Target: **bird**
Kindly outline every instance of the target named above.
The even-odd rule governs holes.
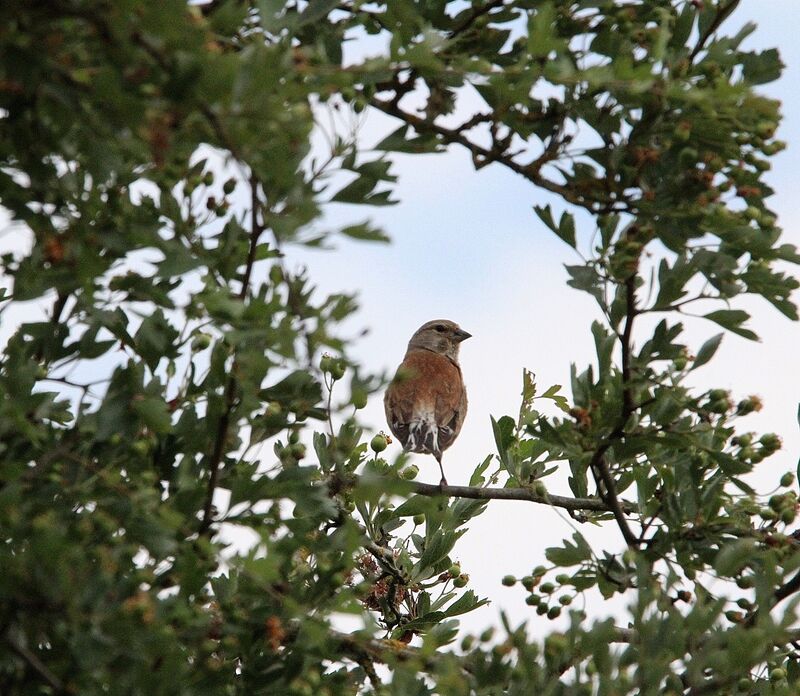
[[[447,485],[442,462],[442,452],[452,445],[461,430],[467,411],[467,396],[459,361],[459,344],[472,336],[450,320],[433,320],[425,323],[412,335],[403,360],[385,393],[384,406],[388,426],[403,447],[404,451],[431,454],[436,458],[441,474],[440,486]]]

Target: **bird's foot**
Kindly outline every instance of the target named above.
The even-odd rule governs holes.
[[[445,486],[448,486],[448,482],[447,482],[446,478],[442,477],[439,484],[440,489],[444,489]]]

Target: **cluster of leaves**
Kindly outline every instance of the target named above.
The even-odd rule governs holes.
[[[743,292],[760,296],[793,320],[795,280],[785,270],[800,258],[780,237],[762,176],[777,151],[778,105],[753,91],[780,74],[778,52],[749,53],[740,47],[752,27],[728,38],[720,29],[738,1],[612,0],[354,3],[323,0],[281,3],[214,0],[208,4],[60,1],[4,3],[0,12],[0,201],[26,240],[1,258],[8,291],[0,310],[24,319],[6,342],[0,368],[0,684],[3,693],[415,693],[693,693],[789,694],[797,689],[800,667],[792,647],[794,610],[770,610],[800,590],[794,521],[798,497],[790,474],[768,500],[749,487],[745,476],[781,446],[778,435],[743,432],[737,421],[761,406],[756,396],[735,401],[724,389],[696,394],[685,385],[690,372],[713,359],[721,334],[691,353],[676,317],[697,302],[708,320],[750,339],[747,313],[728,304]],[[597,234],[583,236],[572,212],[536,207],[542,223],[584,256],[569,269],[571,286],[592,294],[604,318],[592,325],[598,364],[573,373],[570,400],[554,387],[540,394],[526,372],[520,414],[493,422],[498,456],[480,461],[468,487],[446,490],[414,482],[416,466],[384,460],[387,437],[365,435],[356,416],[380,382],[351,364],[335,326],[356,309],[349,295],[317,296],[309,278],[285,262],[291,243],[320,244],[314,225],[324,203],[391,204],[388,155],[366,156],[356,133],[332,133],[322,158],[311,147],[316,113],[343,105],[380,110],[401,122],[376,148],[383,152],[422,153],[465,146],[477,168],[496,162],[593,217]],[[456,641],[459,616],[486,603],[466,587],[469,569],[453,561],[459,540],[493,497],[566,507],[577,521],[618,527],[624,548],[594,549],[580,533],[547,550],[547,563],[520,579],[532,611],[562,622],[541,641],[504,616],[502,638],[488,631]],[[576,597],[631,597],[625,627],[571,608]],[[369,34],[387,40],[384,56],[345,58],[344,46]],[[365,222],[340,230],[353,239],[384,240],[383,234]],[[567,467],[572,497],[556,496],[547,486]],[[537,398],[551,399],[566,415],[549,419],[533,408]],[[24,321],[30,301],[49,307],[44,321]],[[667,313],[648,333],[639,317]],[[343,614],[356,620],[357,630],[343,633]],[[336,171],[349,183],[329,193]]]

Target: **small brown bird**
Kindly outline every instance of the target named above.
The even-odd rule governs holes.
[[[384,403],[388,425],[406,451],[433,454],[439,465],[442,477],[439,485],[447,485],[441,461],[443,451],[452,444],[462,428],[467,409],[467,396],[458,359],[460,343],[472,336],[452,321],[435,319],[424,324],[416,331],[409,342],[406,354],[385,394]]]

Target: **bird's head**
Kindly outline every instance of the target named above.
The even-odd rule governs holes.
[[[414,334],[409,342],[408,349],[423,349],[448,356],[452,361],[457,361],[460,343],[472,336],[453,322],[448,320],[433,320],[422,325]]]

